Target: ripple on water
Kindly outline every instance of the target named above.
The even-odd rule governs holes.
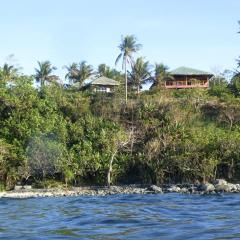
[[[167,194],[160,195],[119,195],[96,197],[92,196],[28,199],[0,199],[0,239],[97,239],[134,239],[138,238],[143,239],[240,239],[240,194],[229,194],[218,196],[210,196]]]

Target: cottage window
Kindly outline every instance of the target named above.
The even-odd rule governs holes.
[[[101,86],[98,88],[98,92],[107,92],[107,88],[105,86]]]
[[[192,82],[191,81],[187,81],[187,85],[191,86],[192,84]]]
[[[179,81],[178,80],[177,85],[183,85],[181,81]]]
[[[166,85],[168,86],[172,86],[173,84],[173,82],[171,81],[166,81]]]

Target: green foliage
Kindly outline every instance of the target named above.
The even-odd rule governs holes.
[[[232,91],[235,95],[239,97],[240,95],[240,74],[239,72],[235,74],[231,80],[231,84],[230,87]]]
[[[47,83],[45,82],[52,82],[58,80],[58,77],[54,75],[52,75],[53,71],[56,70],[56,67],[52,66],[53,65],[49,62],[51,61],[47,61],[39,62],[38,60],[38,68],[35,69],[36,72],[35,77],[37,82],[40,82],[40,85],[43,86]]]
[[[141,49],[142,45],[137,43],[137,40],[135,36],[133,35],[128,35],[124,37],[122,37],[122,40],[119,46],[118,47],[120,51],[120,53],[116,59],[115,64],[116,66],[122,57],[122,69],[124,69],[125,73],[125,101],[127,104],[128,92],[127,88],[128,84],[127,69],[127,64],[129,64],[133,65],[134,63],[133,55],[139,51]]]
[[[152,84],[151,89],[154,90],[159,90],[162,86],[163,85],[165,80],[173,80],[173,77],[169,74],[168,69],[168,67],[161,63],[160,64],[156,63],[155,65],[154,72],[154,76],[152,78]]]
[[[134,63],[132,66],[132,69],[130,73],[129,72],[130,78],[130,84],[133,88],[137,90],[137,94],[139,94],[143,84],[150,80],[150,71],[149,62],[145,62],[143,57],[139,57]]]
[[[71,85],[73,83],[78,83],[80,88],[83,84],[84,80],[85,80],[90,77],[93,73],[93,69],[91,65],[88,65],[86,61],[83,61],[78,64],[77,63],[73,63],[70,65],[64,67],[66,68],[68,72],[65,77],[66,78],[70,81]]]
[[[65,88],[56,82],[50,80],[54,69],[49,62],[48,68],[52,71],[45,71],[40,78],[44,82],[40,89],[34,88],[33,77],[21,75],[15,72],[3,81],[3,68],[0,69],[0,145],[0,189],[12,189],[15,183],[30,178],[34,178],[34,187],[59,187],[84,184],[105,185],[111,176],[110,182],[115,184],[122,183],[157,183],[207,181],[218,177],[223,177],[238,182],[240,178],[240,153],[239,149],[240,139],[240,99],[233,87],[237,88],[236,79],[229,84],[223,79],[212,80],[209,90],[196,89],[176,90],[165,90],[159,87],[162,81],[169,76],[165,65],[157,65],[155,71],[155,87],[147,92],[142,92],[139,99],[134,93],[127,103],[124,103],[122,90],[111,95],[95,94],[79,91],[75,88]],[[86,62],[79,65],[69,67],[69,79],[82,82],[84,78],[92,72]],[[139,83],[147,79],[147,63],[136,60],[139,66],[133,67],[134,79]],[[124,76],[103,64],[99,68],[99,74],[114,77],[122,82]],[[132,49],[124,58],[130,58],[139,48],[134,38]],[[79,79],[71,72],[79,69]],[[123,47],[131,40],[122,41]],[[121,48],[123,54],[129,49]],[[144,75],[140,70],[144,67]],[[45,66],[42,62],[40,69]]]
[[[3,183],[0,182],[0,192],[5,191],[5,187]]]

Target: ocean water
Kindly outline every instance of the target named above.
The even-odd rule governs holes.
[[[240,239],[240,194],[228,194],[213,196],[188,195],[174,194],[161,194],[157,195],[114,195],[101,197],[89,196],[49,198],[15,199],[0,199],[0,239],[81,239],[192,239]]]

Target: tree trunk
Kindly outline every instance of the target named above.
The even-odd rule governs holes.
[[[140,90],[140,86],[138,84],[137,89],[137,94],[139,98]]]
[[[125,58],[125,101],[127,105],[127,99],[128,95],[127,97],[128,90],[127,87],[128,89],[127,83],[128,85],[127,78],[127,63]]]
[[[232,159],[230,164],[228,168],[228,179],[231,180],[234,174],[233,175],[234,165],[234,160]]]
[[[117,151],[117,149],[112,155],[109,163],[109,167],[107,177],[107,184],[109,188],[111,184],[111,179],[112,167],[115,155],[116,155]]]
[[[202,178],[203,180],[204,185],[206,182],[206,177],[204,173]]]

